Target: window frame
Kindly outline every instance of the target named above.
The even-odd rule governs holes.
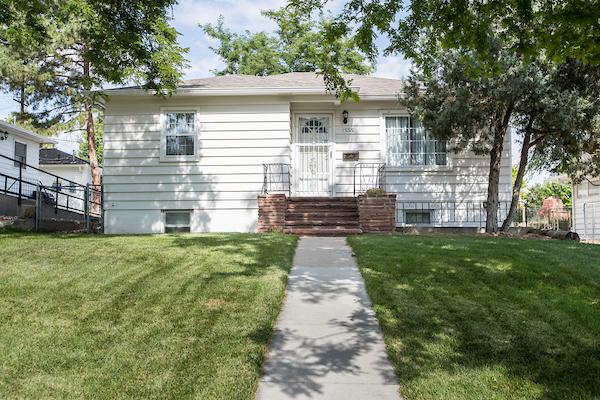
[[[193,210],[189,209],[167,209],[162,211],[163,233],[190,233],[191,231],[193,216]],[[167,213],[178,213],[182,214],[184,213],[188,214],[189,218],[189,225],[167,225]],[[168,231],[169,228],[182,228],[185,230],[180,230]]]
[[[162,107],[160,110],[160,162],[176,162],[197,161],[198,157],[199,125],[199,109],[192,107]],[[167,147],[166,139],[167,137],[167,120],[166,115],[169,113],[194,113],[194,135],[185,135],[194,137],[194,155],[166,155]]]
[[[27,168],[27,154],[28,148],[27,143],[25,143],[15,140],[14,143],[13,153],[14,163],[14,167],[19,168],[21,165],[23,170]],[[18,159],[17,152],[17,145],[21,145],[24,146],[24,153],[23,160]]]
[[[380,153],[380,158],[383,163],[385,163],[387,171],[444,171],[451,170],[453,167],[451,153],[446,147],[446,165],[404,165],[406,166],[391,165],[388,155],[388,144],[386,126],[386,117],[397,117],[412,118],[411,114],[405,111],[393,110],[382,110],[380,113],[380,142],[381,146]]]
[[[430,226],[434,224],[432,224],[433,216],[433,210],[429,209],[425,210],[426,209],[417,209],[413,210],[404,210],[404,224],[407,226]],[[419,214],[428,215],[428,222],[408,222],[408,214]]]

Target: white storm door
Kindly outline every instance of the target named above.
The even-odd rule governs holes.
[[[295,178],[294,192],[296,196],[332,196],[332,119],[331,115],[318,115],[314,116],[300,115],[297,119],[297,123],[295,139],[295,154],[294,171]]]

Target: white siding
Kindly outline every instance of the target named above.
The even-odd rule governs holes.
[[[295,114],[330,113],[334,116],[333,175],[333,195],[340,196],[353,196],[353,173],[356,162],[343,161],[343,153],[358,151],[362,163],[376,163],[384,160],[381,138],[382,111],[396,109],[394,102],[374,102],[348,103],[336,106],[333,102],[301,102],[299,98],[272,96],[240,97],[136,98],[115,98],[108,102],[105,121],[105,144],[104,171],[106,222],[106,233],[160,233],[164,230],[162,210],[180,209],[192,210],[192,231],[255,231],[257,222],[257,196],[263,187],[262,163],[290,163],[294,169],[290,145],[292,118]],[[457,201],[482,202],[486,199],[489,158],[465,153],[449,155],[450,165],[446,168],[388,170],[386,190],[398,193],[398,201]],[[164,106],[199,109],[198,160],[191,162],[160,162],[160,109]],[[501,200],[509,201],[511,188],[510,153],[510,138],[506,139],[499,191]],[[349,124],[343,125],[342,110],[349,111]]]
[[[594,184],[586,181],[574,186],[573,201],[573,230],[578,233],[583,240],[592,240],[596,241],[600,240],[600,178],[590,179]]]
[[[33,141],[13,134],[9,134],[6,140],[0,140],[0,154],[14,159],[14,153],[15,141],[22,143],[27,145],[26,163],[37,168],[39,165],[39,143]],[[19,168],[15,166],[13,161],[8,160],[4,157],[0,157],[0,173],[15,177],[19,177]],[[23,178],[36,184],[38,180],[38,173],[35,169],[27,168],[23,170]]]
[[[40,169],[47,172],[81,185],[91,184],[91,167],[87,164],[66,164],[52,165],[48,164],[40,166]],[[57,199],[58,204],[64,207],[71,209],[82,211],[84,210],[84,204],[82,199],[85,197],[83,188],[77,187],[73,187],[74,192],[69,190],[70,183],[59,179],[59,182],[63,187],[61,191],[65,195],[60,195],[53,194]],[[41,183],[46,186],[53,186],[57,180],[53,176],[40,173],[40,179]]]
[[[199,98],[146,99],[136,98],[128,99],[116,98],[108,103],[105,121],[104,183],[105,189],[106,233],[160,233],[164,228],[162,210],[180,209],[192,210],[192,231],[255,231],[257,222],[257,195],[262,191],[262,163],[290,163],[290,117],[288,100],[275,97]],[[199,133],[197,162],[160,162],[160,108],[165,107],[198,108]]]
[[[415,204],[423,202],[457,202],[457,208],[471,207],[486,200],[489,165],[489,157],[476,155],[468,152],[458,154],[449,153],[449,166],[438,168],[427,167],[397,168],[387,167],[386,176],[386,190],[397,194],[398,202],[414,202]],[[343,161],[343,153],[359,151],[360,163],[379,163],[385,160],[385,151],[382,147],[382,128],[384,124],[382,113],[398,111],[392,102],[364,102],[357,104],[345,104],[330,108],[308,103],[296,103],[291,106],[294,113],[327,112],[334,114],[334,128],[335,134],[334,157],[335,177],[334,192],[335,196],[352,196],[354,187],[353,180],[355,161]],[[511,201],[511,137],[507,135],[504,146],[500,180],[500,201],[505,202]],[[344,125],[342,119],[343,109],[349,112],[348,124]],[[403,216],[399,210],[398,225],[402,224]],[[502,203],[501,218],[505,214],[504,209],[508,204]],[[465,226],[469,224],[452,224],[456,226]]]

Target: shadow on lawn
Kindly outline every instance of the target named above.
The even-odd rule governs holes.
[[[414,238],[398,238],[393,242],[385,239],[369,238],[355,240],[363,275],[389,344],[401,344],[401,348],[391,355],[402,385],[442,372],[451,375],[501,366],[515,387],[508,389],[519,397],[519,384],[531,381],[542,388],[542,398],[552,399],[577,398],[597,398],[600,394],[600,261],[600,247],[577,246],[574,253],[571,244],[552,242],[530,242],[476,239],[467,240],[448,237]],[[477,382],[473,388],[479,388],[490,382]],[[369,253],[368,247],[378,249]],[[462,382],[468,386],[473,382]]]
[[[114,330],[136,331],[125,337],[128,344],[140,348],[135,357],[143,358],[157,351],[173,352],[170,360],[150,373],[161,374],[161,368],[171,371],[161,390],[161,396],[176,398],[194,397],[207,385],[220,380],[219,374],[226,374],[227,368],[210,361],[208,345],[216,347],[214,357],[222,357],[224,364],[234,364],[240,358],[245,371],[238,379],[251,382],[260,375],[263,352],[271,338],[272,324],[279,310],[278,304],[283,298],[283,291],[277,293],[275,284],[270,294],[265,286],[272,276],[273,284],[279,279],[285,284],[286,274],[289,269],[294,248],[289,238],[277,235],[173,235],[156,238],[147,236],[143,246],[153,246],[154,239],[161,242],[147,252],[127,255],[128,264],[137,266],[106,283],[112,292],[109,300],[93,312],[82,318],[79,329],[82,337],[94,337],[95,352],[110,352],[115,343],[111,332],[98,331],[98,326],[110,326]],[[153,392],[146,386],[140,386],[129,394],[134,397],[152,396]],[[108,375],[100,384],[110,387],[115,384]],[[120,363],[136,363],[124,357],[119,357]],[[269,304],[256,304],[254,297],[261,298]],[[186,338],[186,342],[179,342],[180,338]],[[231,346],[220,347],[230,342]],[[146,365],[141,359],[138,364]]]

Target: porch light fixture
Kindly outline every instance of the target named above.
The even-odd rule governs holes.
[[[2,140],[2,141],[7,139],[8,137],[8,132],[3,130],[0,130],[0,140]]]
[[[345,110],[342,112],[343,122],[345,124],[349,123],[348,122],[348,118],[349,114],[347,110]]]

